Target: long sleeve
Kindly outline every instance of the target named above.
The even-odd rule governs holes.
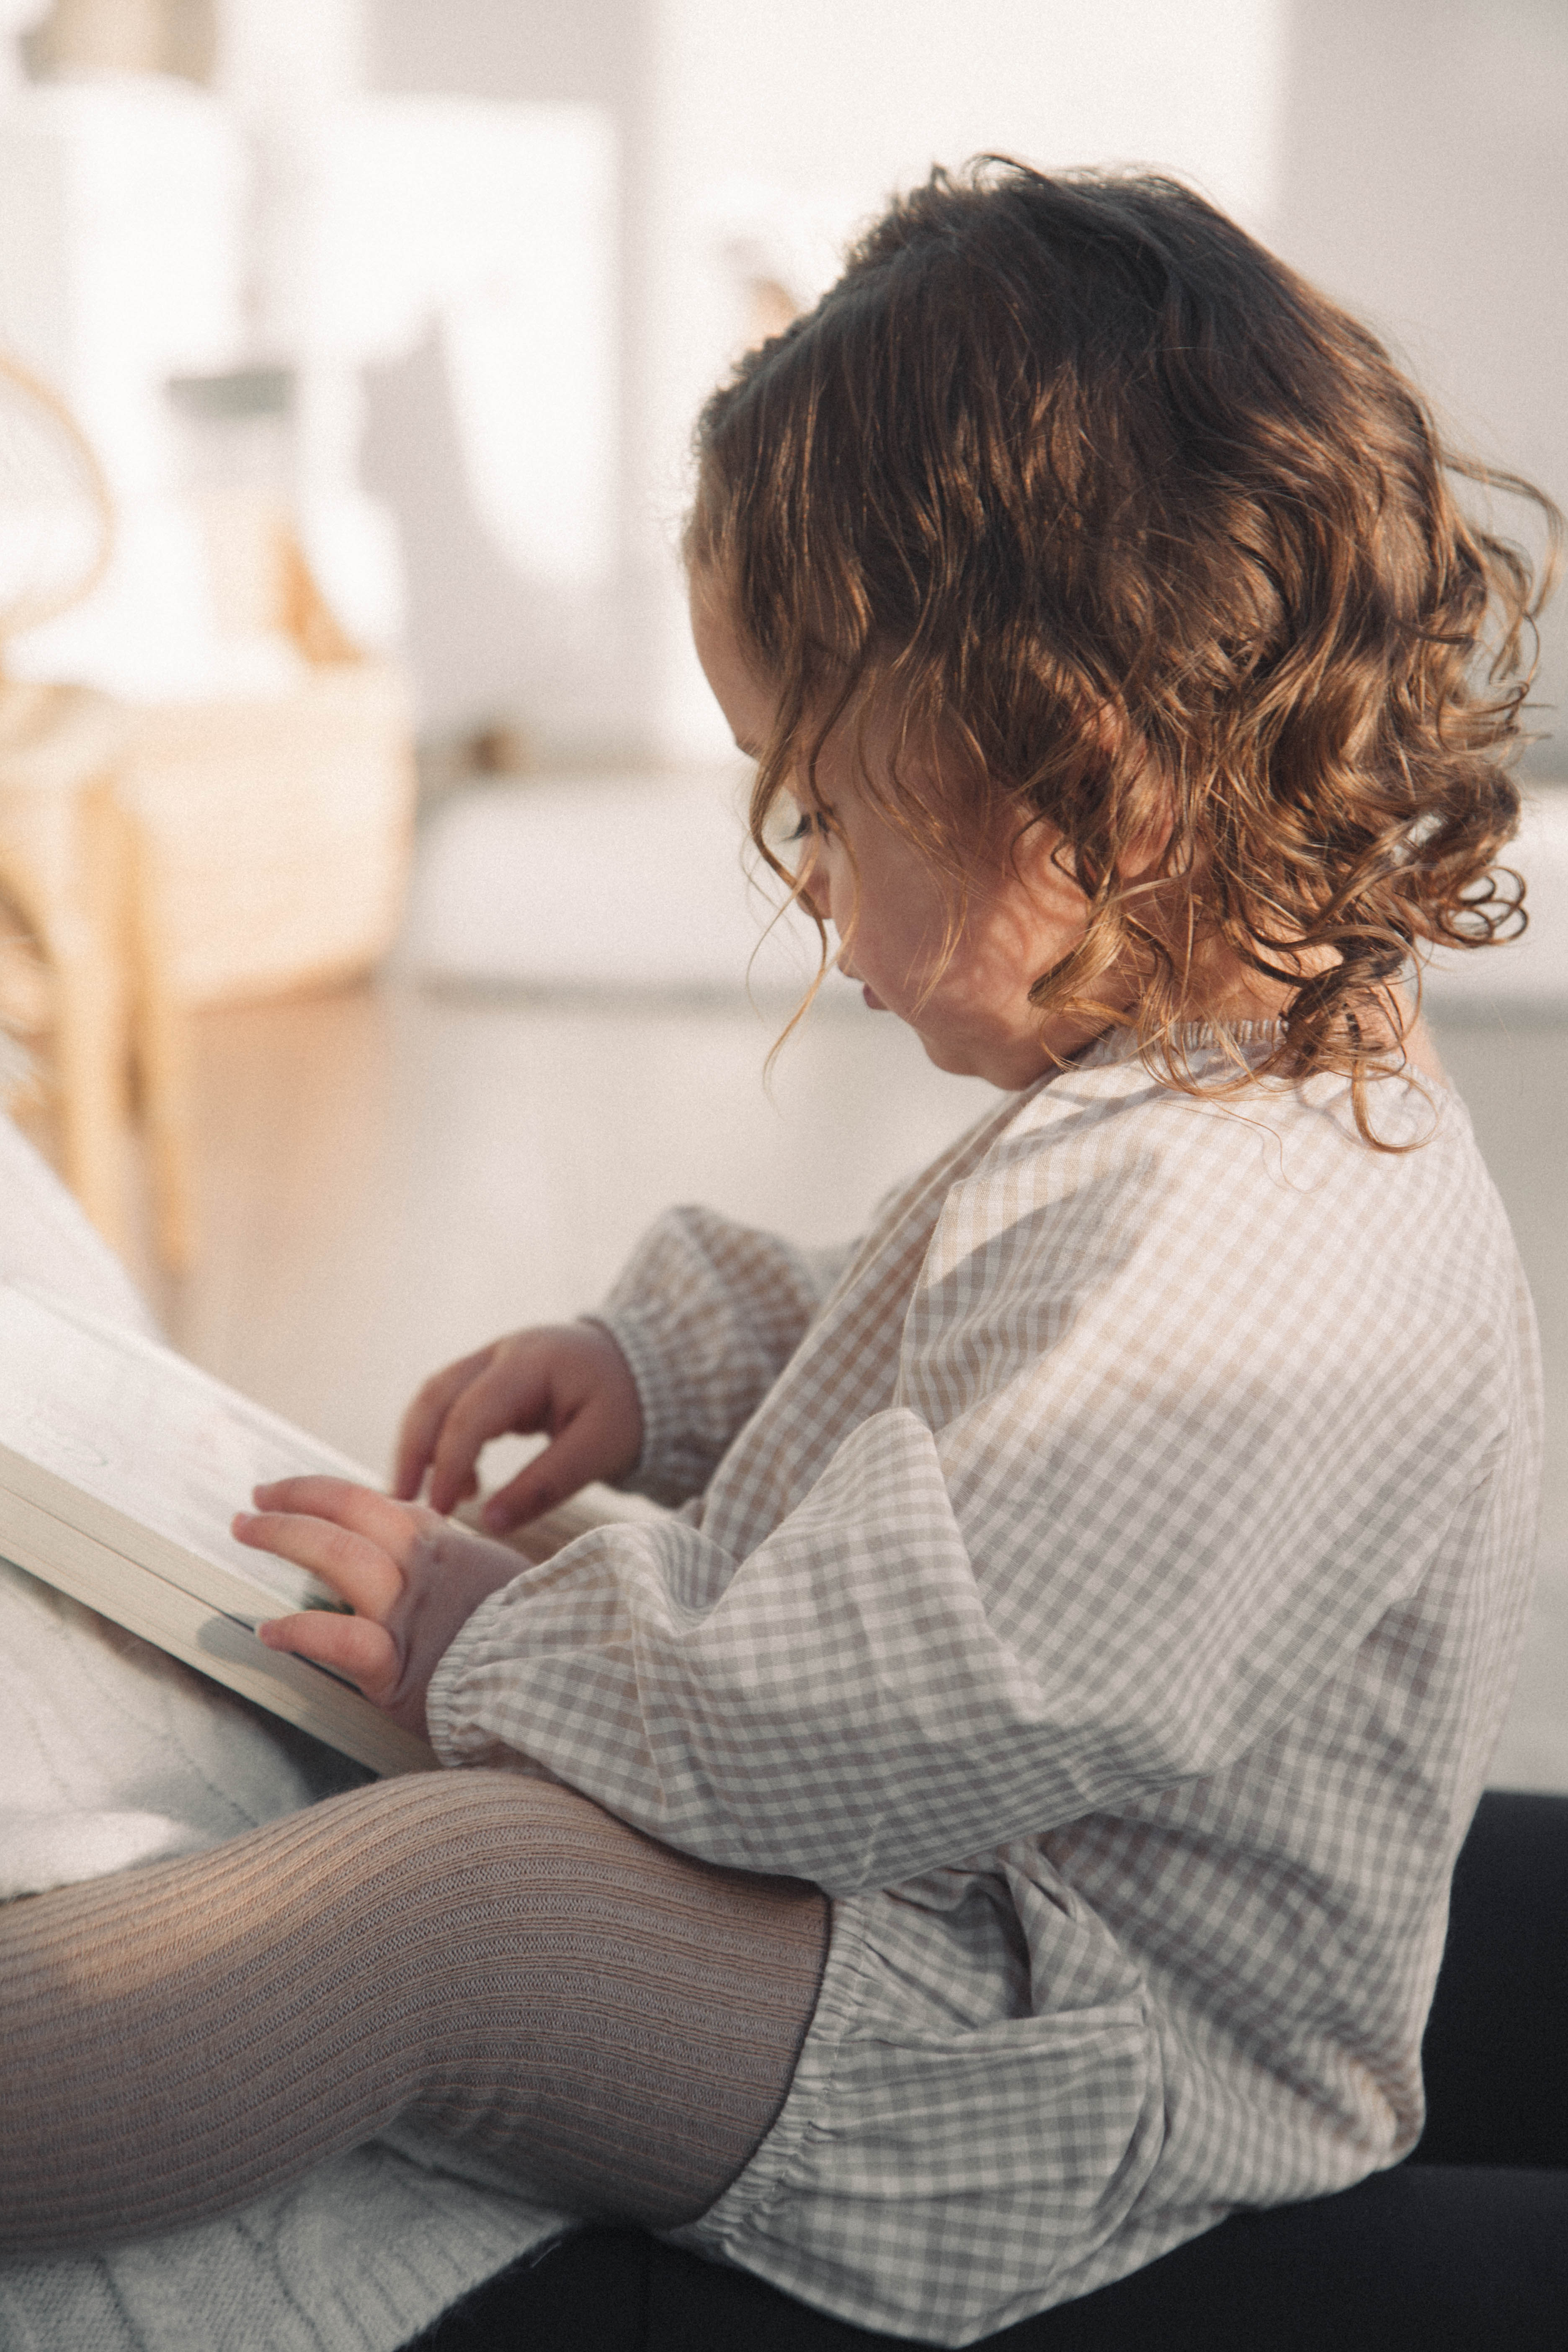
[[[611,1331],[633,1371],[644,1413],[643,1450],[626,1486],[665,1504],[679,1504],[703,1488],[728,1444],[770,1389],[851,1254],[849,1248],[812,1252],[729,1221],[708,1208],[687,1206],[668,1212],[644,1238],[595,1319]]]
[[[430,1694],[432,1737],[452,1762],[526,1758],[668,1843],[722,1863],[800,1874],[835,1892],[887,1885],[1095,1812],[1132,1808],[1226,1768],[1299,1716],[1421,1582],[1529,1416],[1509,1243],[1478,1160],[1439,1140],[1403,1156],[1371,1154],[1331,1112],[1278,1099],[1245,1119],[1107,1073],[1052,1087],[976,1138],[954,1178],[890,1213],[721,1466],[699,1515],[589,1535],[486,1603],[443,1663]],[[806,1299],[775,1276],[779,1306],[753,1345],[741,1328],[745,1285],[719,1276],[721,1308],[687,1340],[691,1369],[665,1377],[690,1426],[696,1399],[721,1393],[705,1440],[757,1401]],[[655,1240],[683,1269],[723,1250],[686,1211]],[[744,1376],[713,1388],[720,1339],[740,1346]],[[661,1436],[665,1459],[697,1464],[698,1445]]]

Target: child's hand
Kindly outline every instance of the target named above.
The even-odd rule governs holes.
[[[347,1677],[397,1722],[424,1736],[426,1691],[435,1666],[476,1606],[525,1569],[515,1552],[456,1525],[420,1506],[398,1502],[344,1480],[304,1475],[256,1488],[258,1513],[237,1515],[232,1530],[240,1542],[278,1554],[320,1577],[353,1606],[352,1616],[322,1609],[270,1621],[257,1629],[268,1646],[303,1657]]]
[[[421,1388],[404,1419],[392,1492],[405,1500],[416,1496],[428,1470],[428,1503],[443,1515],[477,1490],[477,1460],[485,1444],[500,1434],[547,1432],[552,1443],[485,1505],[484,1525],[500,1535],[557,1506],[593,1479],[616,1480],[632,1470],[642,1446],[643,1422],[637,1391],[626,1360],[607,1332],[590,1324],[532,1328],[503,1339],[438,1372]]]

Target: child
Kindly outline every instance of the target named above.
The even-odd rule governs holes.
[[[1421,2128],[1420,2038],[1443,1941],[1447,1882],[1507,1704],[1531,1559],[1539,1414],[1531,1314],[1504,1221],[1457,1100],[1411,1065],[1404,976],[1420,947],[1499,936],[1514,906],[1489,870],[1518,814],[1500,759],[1516,739],[1529,584],[1520,561],[1460,515],[1426,411],[1373,341],[1192,194],[1156,180],[1056,179],[995,163],[897,203],[815,311],[746,359],[704,412],[688,550],[697,647],[756,779],[754,837],[837,940],[837,962],[944,1067],[993,1079],[1003,1099],[831,1265],[690,1208],[657,1225],[598,1318],[504,1339],[433,1379],[409,1412],[392,1497],[312,1479],[262,1491],[243,1536],[329,1577],[356,1612],[282,1620],[268,1638],[338,1668],[462,1770],[352,1792],[199,1858],[39,1899],[5,1921],[22,2118],[0,2139],[5,2243],[77,2243],[219,2211],[395,2123],[579,2212],[630,2215],[858,2324],[954,2346],[1129,2273],[1237,2209],[1321,2197],[1399,2159]],[[667,1521],[598,1530],[525,1573],[498,1537],[595,1476],[679,1507]],[[509,1428],[551,1439],[470,1533],[442,1516],[472,1489],[481,1445]]]

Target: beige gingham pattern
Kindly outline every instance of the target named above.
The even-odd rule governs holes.
[[[1527,1597],[1540,1443],[1531,1315],[1506,1223],[1457,1099],[1389,1081],[1376,1089],[1381,1132],[1432,1139],[1397,1156],[1362,1144],[1332,1081],[1200,1104],[1160,1084],[1112,1038],[1061,1076],[999,1108],[882,1211],[839,1273],[702,1211],[679,1209],[655,1228],[605,1310],[638,1380],[649,1436],[637,1483],[684,1508],[670,1521],[595,1531],[486,1603],[440,1667],[429,1714],[444,1758],[542,1768],[672,1845],[719,1862],[811,1878],[834,1896],[834,1938],[819,2004],[784,2110],[749,2168],[685,2239],[858,2324],[955,2346],[1121,2275],[1240,2206],[1291,2200],[1346,2186],[1408,2149],[1421,2124],[1418,2045],[1445,1932],[1447,1882],[1505,1710]]]

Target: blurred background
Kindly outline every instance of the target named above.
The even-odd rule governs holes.
[[[1467,448],[1568,500],[1568,14],[1552,0],[798,0],[788,9],[679,0],[0,0],[0,1085],[152,1294],[172,1338],[212,1369],[379,1468],[408,1393],[429,1369],[504,1328],[591,1304],[651,1215],[683,1196],[817,1243],[853,1232],[878,1195],[984,1108],[987,1089],[933,1072],[911,1039],[830,987],[763,1089],[765,1053],[816,959],[745,878],[737,807],[745,782],[689,648],[676,545],[694,411],[732,359],[831,283],[844,243],[893,189],[985,150],[1047,165],[1143,163],[1188,178],[1384,335]],[[1515,1223],[1543,1324],[1552,1420],[1542,1600],[1499,1779],[1568,1789],[1568,601],[1548,615],[1520,846],[1534,919],[1526,942],[1429,982],[1438,1036]],[[1499,526],[1539,549],[1529,512],[1495,495]]]

